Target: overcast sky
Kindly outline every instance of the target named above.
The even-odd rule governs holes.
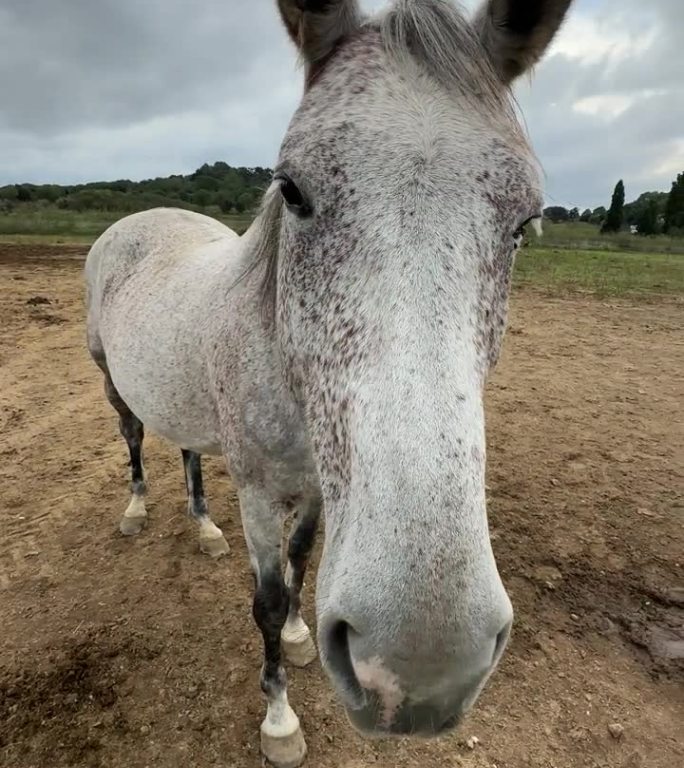
[[[280,26],[272,0],[0,0],[0,185],[12,182],[63,183],[122,178],[138,179],[190,172],[206,161],[224,160],[232,165],[272,166],[287,124],[300,96],[301,78],[291,46]],[[628,200],[650,189],[668,190],[675,175],[684,170],[684,0],[576,0],[570,18],[541,65],[515,88],[534,144],[546,172],[548,204],[590,207],[608,203],[616,179],[624,177]],[[383,7],[385,0],[363,0],[367,11]],[[472,10],[477,0],[463,3]]]

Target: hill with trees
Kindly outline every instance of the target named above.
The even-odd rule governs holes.
[[[212,165],[205,164],[190,175],[175,175],[136,182],[125,180],[72,185],[54,185],[12,184],[0,188],[0,212],[10,212],[24,206],[52,207],[79,212],[95,210],[99,211],[129,213],[157,206],[175,206],[203,212],[238,213],[248,212],[255,208],[271,181],[272,171],[267,168],[234,168],[219,160]]]

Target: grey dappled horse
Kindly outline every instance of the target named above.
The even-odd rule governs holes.
[[[354,726],[366,734],[438,734],[455,725],[476,699],[505,649],[513,613],[494,561],[486,518],[483,389],[503,339],[513,258],[526,223],[540,218],[543,201],[538,166],[512,106],[509,84],[538,60],[561,23],[571,0],[489,0],[471,22],[446,0],[399,0],[377,17],[365,18],[354,0],[277,0],[282,18],[305,63],[305,92],[283,142],[273,181],[256,221],[242,238],[208,216],[164,208],[130,216],[108,229],[90,250],[87,262],[89,350],[102,372],[131,454],[133,497],[120,526],[124,534],[136,534],[146,522],[142,457],[143,424],[182,447],[191,515],[200,525],[200,547],[215,557],[228,551],[225,540],[208,515],[202,489],[200,454],[223,454],[239,494],[242,521],[256,580],[254,615],[266,645],[261,684],[269,705],[261,730],[263,754],[279,768],[300,765],[306,750],[298,719],[288,703],[281,650],[299,665],[315,658],[315,646],[300,613],[300,589],[322,507],[326,538],[317,581],[317,635],[322,663]],[[284,577],[280,552],[283,516],[293,508],[297,514]]]

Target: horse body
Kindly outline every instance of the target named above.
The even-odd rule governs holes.
[[[93,356],[104,355],[114,386],[134,413],[154,431],[181,447],[201,453],[221,454],[221,444],[216,401],[209,374],[211,339],[206,332],[215,332],[215,323],[211,322],[215,293],[237,276],[235,257],[237,235],[216,221],[190,212],[162,209],[135,214],[118,222],[95,243],[89,254],[86,267],[87,280],[91,286],[88,311],[89,348]]]
[[[86,262],[86,278],[91,287],[88,300],[88,336],[91,355],[105,357],[114,385],[134,413],[155,432],[183,448],[206,454],[221,455],[227,446],[221,442],[220,403],[227,419],[232,411],[245,418],[240,431],[267,450],[283,454],[273,443],[273,431],[293,429],[292,419],[280,420],[278,415],[293,411],[290,398],[276,382],[277,360],[273,340],[261,331],[253,281],[243,281],[245,241],[215,219],[179,209],[154,209],[120,219],[93,246]],[[264,427],[263,413],[274,418]],[[230,423],[231,433],[235,433],[238,424]]]
[[[315,658],[315,647],[300,610],[300,590],[322,507],[327,532],[316,591],[320,658],[354,726],[364,734],[436,734],[453,727],[473,704],[503,654],[512,622],[512,608],[494,562],[486,515],[483,389],[503,339],[513,258],[525,224],[540,217],[543,205],[537,164],[512,108],[507,85],[539,58],[560,24],[571,0],[488,0],[471,23],[446,0],[399,0],[378,19],[363,19],[355,0],[277,0],[285,26],[304,56],[307,88],[283,142],[273,182],[257,220],[242,238],[207,217],[167,209],[134,215],[113,226],[95,244],[87,261],[89,350],[104,373],[107,396],[118,413],[131,456],[133,497],[120,525],[123,534],[139,533],[146,520],[142,443],[146,424],[181,447],[188,491],[188,512],[200,525],[200,547],[215,557],[227,553],[227,543],[208,515],[202,487],[200,453],[223,453],[238,491],[242,521],[256,583],[253,611],[265,643],[261,683],[269,705],[262,729],[262,752],[278,768],[299,766],[306,749],[297,718],[288,703],[281,649],[300,666]],[[283,513],[294,509],[296,516],[283,577],[280,551]]]
[[[192,454],[224,455],[233,478],[242,486],[257,487],[277,505],[316,506],[319,492],[301,413],[284,382],[274,336],[264,328],[261,315],[258,282],[251,273],[245,278],[260,222],[243,239],[215,219],[181,209],[154,209],[126,217],[110,227],[93,245],[86,261],[88,349],[116,393],[134,416],[151,430]],[[226,553],[227,547],[207,514],[193,509],[190,496],[189,513],[200,521],[200,544],[216,557]],[[142,522],[131,529],[130,518],[147,520],[141,500],[145,491],[134,482],[133,498],[122,522],[122,531],[138,533]],[[202,540],[207,534],[214,545]]]

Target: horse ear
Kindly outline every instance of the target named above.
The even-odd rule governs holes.
[[[313,65],[326,59],[342,39],[356,30],[360,23],[360,15],[357,0],[277,0],[282,19],[290,36],[298,47],[307,65]]]
[[[482,42],[503,82],[507,85],[530,68],[540,59],[561,25],[572,0],[486,0],[475,18],[475,26]]]

